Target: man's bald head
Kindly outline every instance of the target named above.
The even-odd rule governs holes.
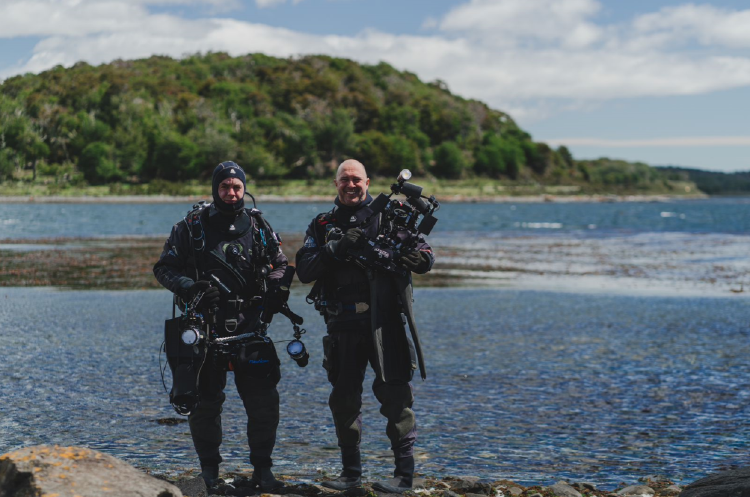
[[[338,168],[334,182],[338,192],[338,197],[341,203],[350,207],[354,207],[358,205],[366,199],[368,187],[370,182],[363,164],[352,158],[341,163]]]
[[[337,169],[336,178],[337,179],[339,178],[344,170],[354,171],[355,169],[359,169],[363,177],[366,178],[367,174],[364,165],[360,162],[354,159],[349,159],[342,162]]]

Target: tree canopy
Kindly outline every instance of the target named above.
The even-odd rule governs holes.
[[[30,169],[41,174],[90,183],[172,181],[206,178],[220,160],[236,160],[254,178],[328,178],[343,159],[356,158],[365,164],[371,176],[394,176],[402,167],[439,178],[463,178],[475,176],[556,183],[623,181],[636,186],[664,180],[653,168],[576,162],[566,147],[554,149],[543,143],[536,143],[506,114],[478,101],[454,96],[443,82],[425,83],[409,72],[396,70],[388,64],[364,65],[346,59],[318,56],[282,59],[259,54],[231,57],[224,53],[206,53],[175,59],[160,56],[93,66],[82,62],[68,68],[58,66],[48,71],[9,78],[0,85],[0,179],[11,177],[15,171]]]

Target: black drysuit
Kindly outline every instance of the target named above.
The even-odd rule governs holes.
[[[185,220],[175,224],[153,272],[160,284],[187,301],[189,287],[197,280],[213,281],[211,275],[215,276],[231,291],[228,295],[223,289],[214,332],[219,336],[252,332],[259,324],[265,285],[257,278],[258,252],[268,245],[268,234],[264,229],[262,237],[258,220],[245,210],[229,217],[216,210],[213,205],[201,211],[198,221],[202,225],[203,239],[196,235],[202,230],[195,223],[192,231]],[[270,467],[279,419],[279,398],[276,386],[280,378],[279,360],[273,351],[273,362],[261,375],[251,369],[234,366],[235,382],[248,417],[247,434],[250,451],[250,463],[257,468]],[[231,366],[226,358],[218,358],[210,350],[199,377],[199,404],[189,416],[189,424],[194,445],[202,467],[217,466],[222,460],[219,449],[222,439],[221,417],[222,407],[225,398],[226,372]],[[266,283],[271,284],[282,276],[289,261],[277,247],[275,253],[269,253],[271,270]]]
[[[336,227],[346,231],[361,222],[356,212],[370,203],[373,199],[367,194],[367,199],[356,208],[344,206],[336,198],[336,206],[331,212],[318,215],[308,227],[303,247],[296,254],[296,268],[299,279],[304,283],[322,279],[328,335],[324,339],[325,367],[333,387],[329,399],[339,444],[344,458],[359,451],[361,435],[361,398],[365,373],[368,363],[372,366],[376,376],[372,386],[373,391],[381,406],[380,412],[388,419],[386,431],[396,458],[412,456],[416,435],[416,422],[412,407],[414,399],[410,382],[417,367],[418,342],[414,343],[405,326],[406,321],[413,327],[411,274],[402,277],[378,271],[366,270],[356,264],[330,255],[326,248],[326,235],[331,228]],[[420,272],[428,272],[434,261],[432,250],[421,238],[416,245],[423,259]],[[373,216],[369,223],[361,228],[369,239],[374,239],[378,232],[379,216]],[[404,231],[399,237],[413,236]]]

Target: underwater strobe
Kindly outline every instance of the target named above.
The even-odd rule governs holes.
[[[297,363],[299,367],[305,367],[308,363],[309,355],[303,342],[296,338],[287,344],[287,351],[290,357]]]

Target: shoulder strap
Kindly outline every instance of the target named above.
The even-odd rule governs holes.
[[[189,232],[190,242],[195,264],[196,274],[196,281],[200,279],[200,268],[199,270],[200,259],[199,254],[204,250],[206,242],[205,237],[205,233],[201,219],[201,215],[210,204],[205,201],[199,201],[187,214],[184,220]]]
[[[251,218],[255,219],[260,238],[259,242],[270,257],[274,256],[278,253],[280,245],[280,240],[266,219],[262,216],[262,212],[256,208],[246,209],[246,211]]]

